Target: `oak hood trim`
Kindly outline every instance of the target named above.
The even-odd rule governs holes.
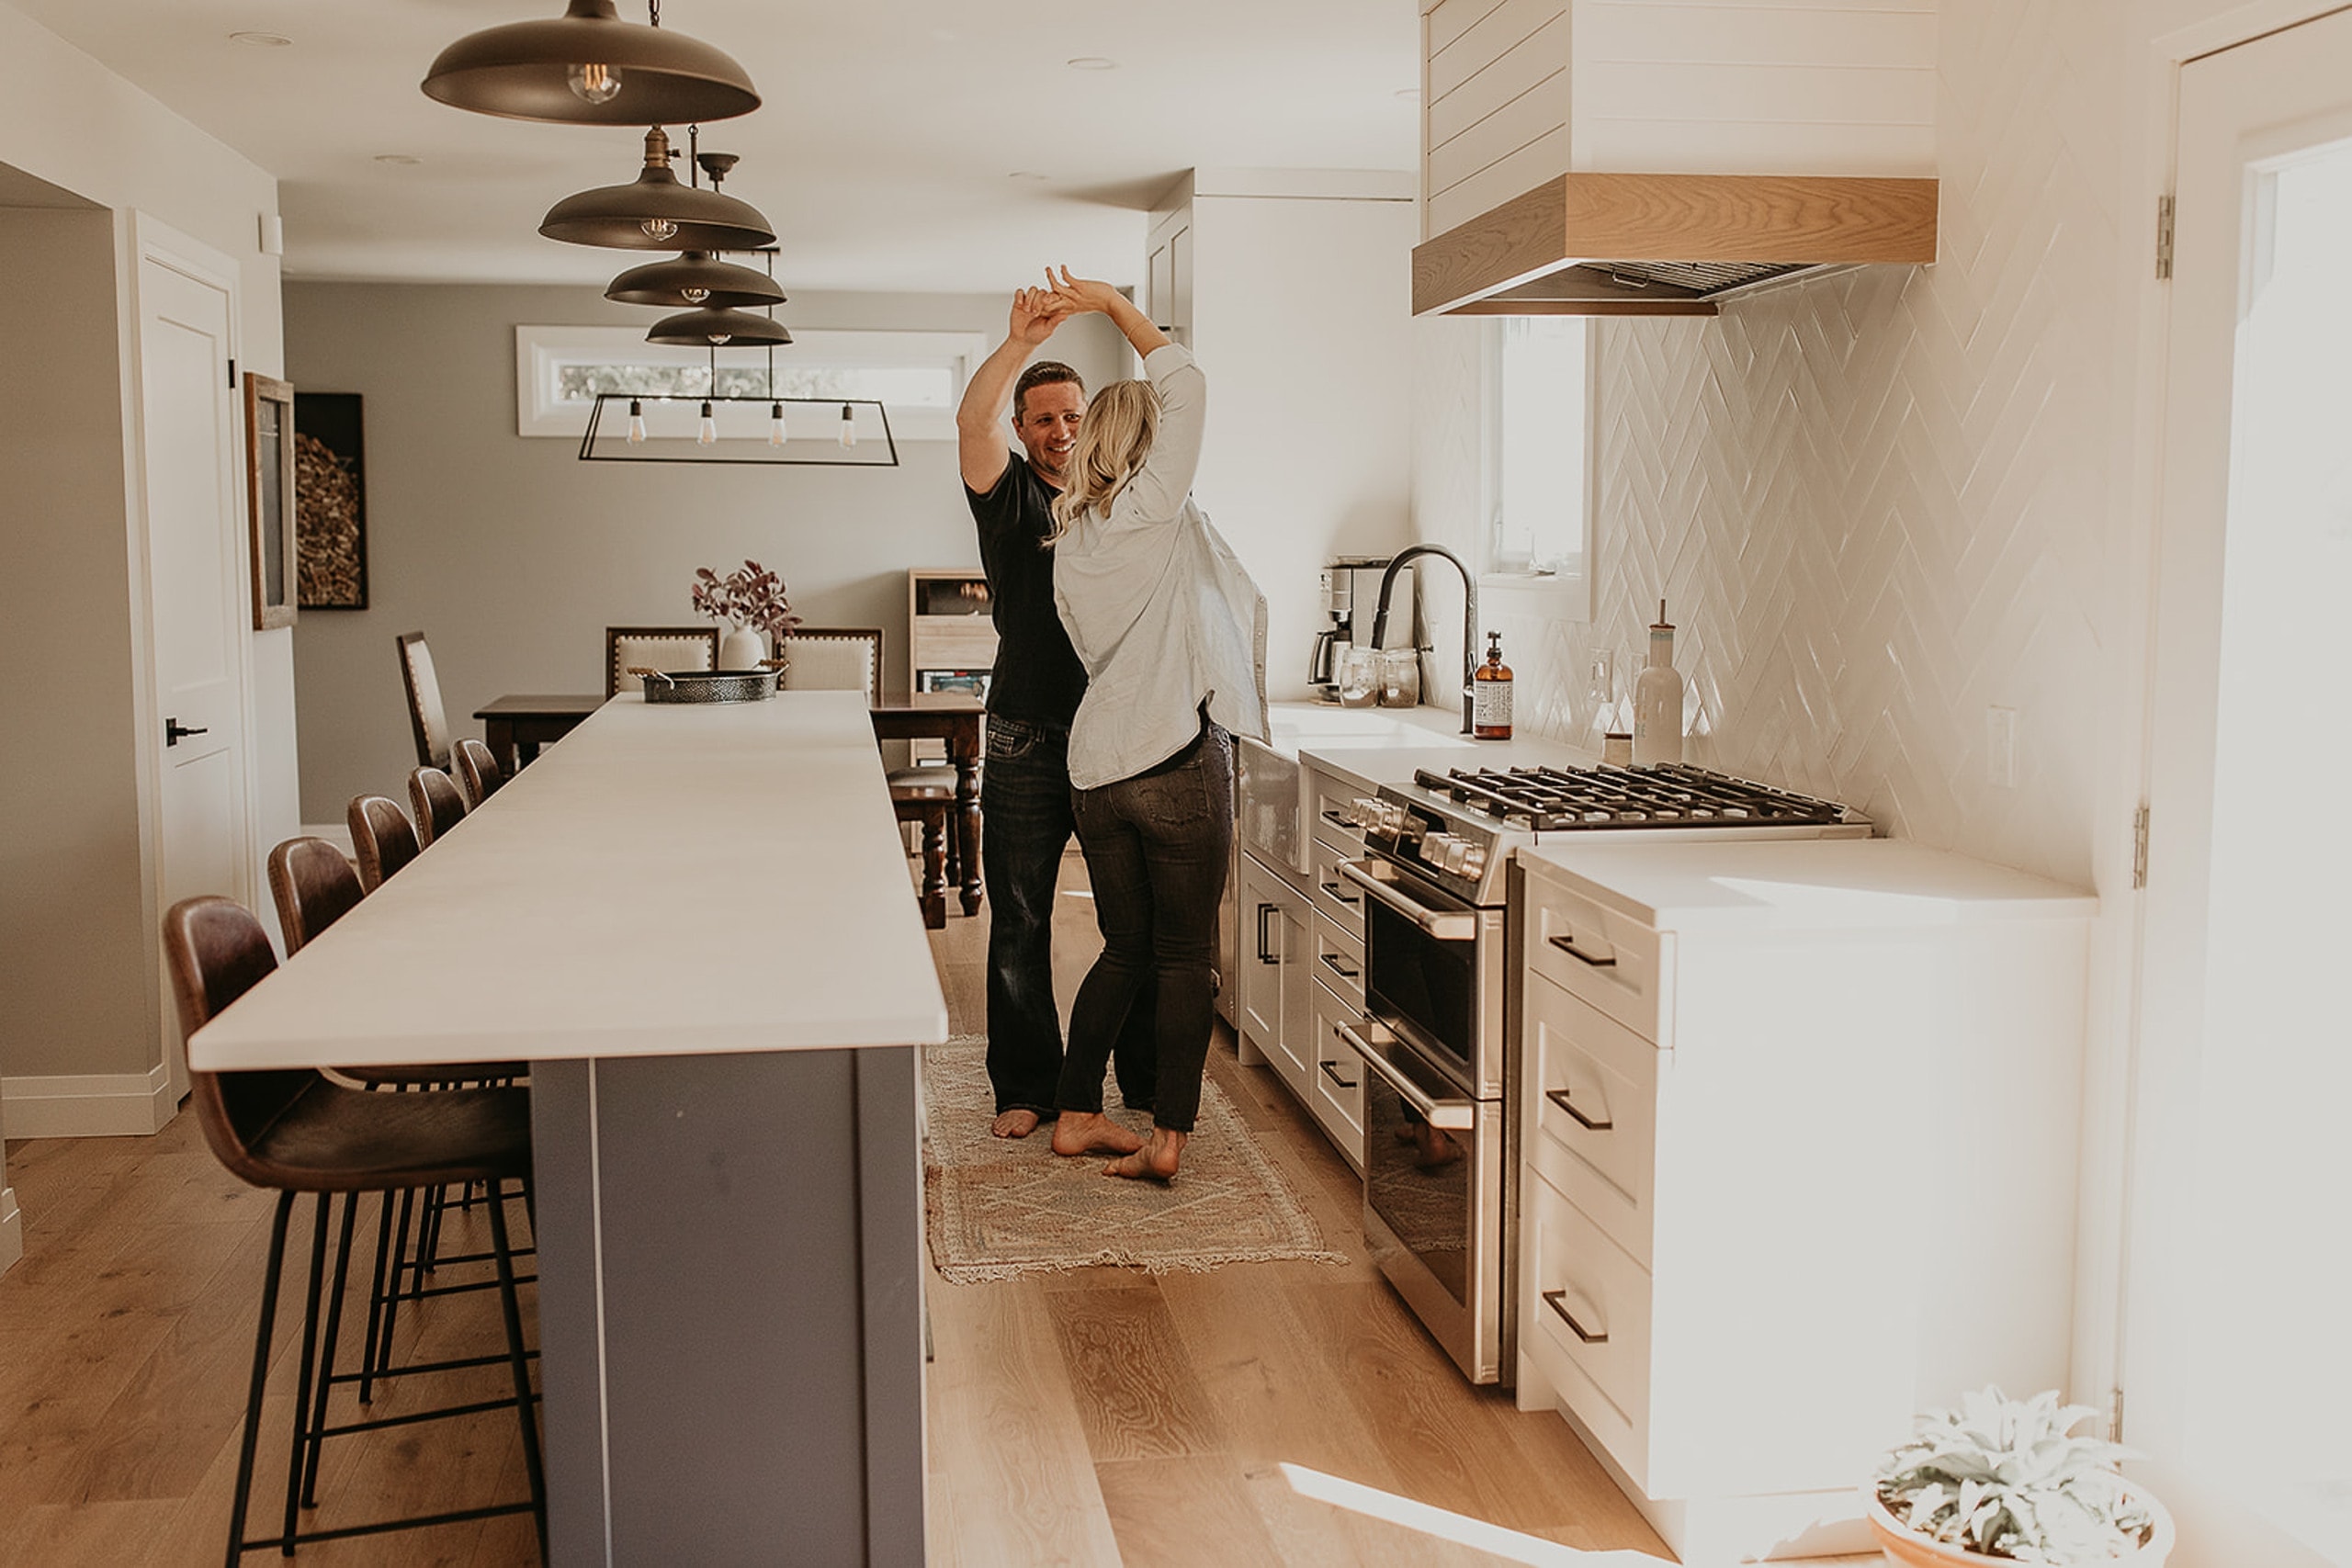
[[[1923,178],[1569,173],[1553,179],[1414,248],[1413,297],[1415,315],[1714,315],[1722,299],[1857,264],[1930,264],[1937,247],[1938,181]]]

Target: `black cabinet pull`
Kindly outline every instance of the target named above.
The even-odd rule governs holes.
[[[1362,897],[1342,891],[1340,884],[1333,882],[1325,882],[1320,885],[1323,890],[1335,900],[1351,907],[1360,904]]]
[[[1320,961],[1340,977],[1349,980],[1354,980],[1360,977],[1360,972],[1344,967],[1337,954],[1327,953],[1319,955]]]
[[[1598,968],[1616,966],[1617,961],[1614,956],[1603,958],[1593,955],[1576,946],[1569,936],[1554,936],[1548,939],[1550,944],[1589,966]]]
[[[1589,1332],[1579,1324],[1564,1304],[1566,1290],[1542,1292],[1542,1299],[1569,1327],[1582,1342],[1589,1344],[1604,1344],[1608,1342],[1608,1335],[1604,1332],[1597,1335]]]
[[[1586,1129],[1597,1132],[1611,1130],[1613,1123],[1611,1120],[1596,1121],[1586,1115],[1573,1104],[1568,1091],[1565,1089],[1550,1089],[1545,1091],[1546,1098]]]
[[[1267,917],[1277,910],[1280,906],[1271,903],[1261,902],[1257,905],[1257,956],[1260,962],[1266,964],[1278,964],[1280,959],[1269,951],[1271,942],[1266,924]]]
[[[1348,1080],[1340,1077],[1335,1062],[1328,1060],[1318,1061],[1319,1068],[1323,1074],[1331,1079],[1335,1086],[1343,1090],[1352,1091],[1358,1088],[1360,1080]]]

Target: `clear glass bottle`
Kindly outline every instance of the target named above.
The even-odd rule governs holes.
[[[1681,678],[1673,667],[1673,625],[1666,621],[1666,603],[1661,600],[1658,622],[1650,626],[1648,661],[1635,681],[1634,695],[1634,716],[1632,759],[1635,765],[1680,762],[1682,754],[1684,690]]]
[[[1512,671],[1502,660],[1498,633],[1488,632],[1489,645],[1484,662],[1475,671],[1473,680],[1473,737],[1481,739],[1510,739],[1512,735]]]

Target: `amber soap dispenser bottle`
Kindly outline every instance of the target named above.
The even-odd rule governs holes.
[[[1510,739],[1512,735],[1512,671],[1502,660],[1498,633],[1489,632],[1489,646],[1483,663],[1473,673],[1473,737],[1479,739]]]

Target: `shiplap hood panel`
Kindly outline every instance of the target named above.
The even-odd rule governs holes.
[[[1839,7],[1766,0],[1424,0],[1423,240],[1413,257],[1416,314],[1714,314],[1716,300],[1836,266],[1935,259],[1934,0],[1871,0]]]

